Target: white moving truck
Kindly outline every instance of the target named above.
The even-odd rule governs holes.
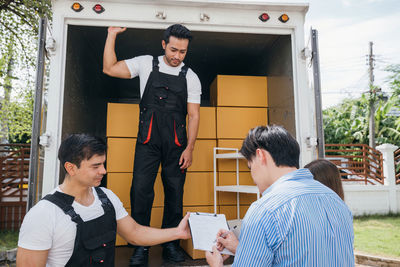
[[[171,24],[182,23],[193,32],[194,38],[185,61],[198,74],[203,88],[202,105],[209,106],[210,98],[209,86],[217,74],[264,76],[268,76],[268,122],[283,125],[297,138],[301,148],[301,166],[317,157],[317,124],[316,115],[319,105],[315,103],[314,90],[308,82],[309,72],[310,50],[305,47],[304,19],[309,5],[305,3],[292,4],[280,1],[257,2],[216,0],[211,1],[189,0],[150,1],[130,0],[75,1],[65,0],[53,0],[53,22],[46,40],[46,46],[50,56],[50,71],[47,101],[46,131],[41,133],[41,147],[44,151],[43,172],[38,179],[43,195],[59,184],[60,174],[60,166],[57,156],[57,151],[63,137],[69,133],[85,132],[105,137],[107,104],[113,101],[135,103],[139,102],[139,79],[126,80],[112,78],[102,73],[102,64],[103,52],[108,26],[123,26],[129,29],[118,37],[116,44],[116,52],[119,60],[144,54],[157,55],[162,54],[161,41],[163,31]],[[288,17],[288,22],[281,21],[284,14]],[[77,10],[72,9],[74,4]]]

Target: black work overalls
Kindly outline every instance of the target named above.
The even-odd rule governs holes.
[[[74,200],[74,197],[57,191],[53,194],[46,195],[43,199],[48,200],[62,209],[64,213],[70,216],[72,221],[77,224],[77,230],[75,240],[73,253],[66,265],[70,267],[87,266],[114,266],[116,230],[117,227],[114,207],[104,192],[99,188],[95,188],[102,205],[104,212],[102,216],[92,220],[84,222],[79,214],[75,213],[72,204]]]
[[[183,190],[185,179],[185,170],[180,170],[179,159],[187,144],[186,126],[187,104],[187,91],[186,74],[189,67],[183,66],[178,76],[159,72],[158,57],[153,57],[153,70],[149,76],[140,104],[140,110],[139,127],[135,153],[133,177],[131,191],[131,215],[139,224],[149,225],[154,196],[154,184],[160,163],[162,168],[161,173],[165,196],[162,228],[168,228],[177,226],[182,218],[182,210]]]

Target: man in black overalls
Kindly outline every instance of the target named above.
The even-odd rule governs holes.
[[[183,190],[187,168],[191,165],[193,151],[198,129],[201,86],[196,74],[183,63],[191,36],[190,31],[182,25],[177,24],[171,26],[165,31],[162,43],[166,55],[158,57],[142,56],[124,61],[117,61],[115,54],[115,41],[117,34],[123,32],[125,28],[110,27],[104,51],[104,72],[112,77],[127,78],[140,77],[141,89],[139,128],[136,146],[131,193],[131,201],[132,217],[141,224],[149,225],[152,206],[154,198],[154,184],[160,163],[162,168],[161,173],[165,198],[162,228],[175,227],[182,218],[182,208]],[[177,241],[163,244],[163,257],[168,260],[179,262],[185,260]],[[142,266],[147,264],[148,248],[144,247],[136,247],[130,262],[131,266]],[[188,136],[186,132],[186,118],[188,114]],[[191,98],[197,91],[198,100]]]
[[[177,228],[163,229],[157,229],[139,225],[129,216],[118,197],[108,189],[98,187],[106,171],[104,167],[106,151],[106,145],[101,139],[82,134],[76,134],[70,136],[62,142],[59,151],[59,158],[67,174],[62,184],[47,195],[30,210],[25,217],[21,227],[18,245],[17,266],[69,266],[73,267],[102,266],[114,266],[115,239],[117,233],[129,242],[140,245],[152,245],[170,241],[179,238],[190,238],[190,233],[187,222],[188,216],[184,218]]]

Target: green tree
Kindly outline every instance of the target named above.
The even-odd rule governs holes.
[[[5,142],[8,136],[13,142],[21,139],[21,135],[30,136],[31,131],[32,109],[35,67],[36,60],[38,24],[39,18],[45,16],[51,18],[51,0],[34,1],[29,0],[0,0],[0,142]],[[27,123],[22,127],[17,126],[22,122]],[[25,138],[27,142],[31,138]]]
[[[345,99],[341,104],[327,109],[323,111],[323,115],[325,138],[325,142],[328,143],[343,144],[368,143],[368,119],[366,111],[368,110],[368,98],[364,95],[357,99]]]
[[[375,123],[376,121],[375,130],[376,141],[378,145],[384,143],[391,143],[400,146],[400,117],[393,116],[390,111],[394,109],[400,110],[400,64],[388,66],[386,70],[391,74],[388,79],[391,90],[391,94],[389,98],[385,98],[381,96],[375,87],[372,94],[368,93],[363,94],[360,98],[354,99],[346,99],[340,104],[323,111],[325,138],[325,143],[344,144],[355,144],[357,143],[368,144],[368,137],[369,133],[368,124],[369,102],[371,98],[376,102]]]

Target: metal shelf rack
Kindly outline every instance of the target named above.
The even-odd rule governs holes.
[[[214,173],[214,213],[217,213],[217,191],[228,192],[237,192],[237,218],[240,219],[240,202],[239,193],[252,193],[257,194],[257,199],[261,198],[257,186],[241,185],[239,183],[239,160],[245,159],[243,155],[239,153],[239,149],[235,148],[226,148],[214,147],[213,153]],[[236,159],[236,185],[221,186],[217,186],[217,159]],[[219,151],[232,151],[232,153],[216,153]]]

